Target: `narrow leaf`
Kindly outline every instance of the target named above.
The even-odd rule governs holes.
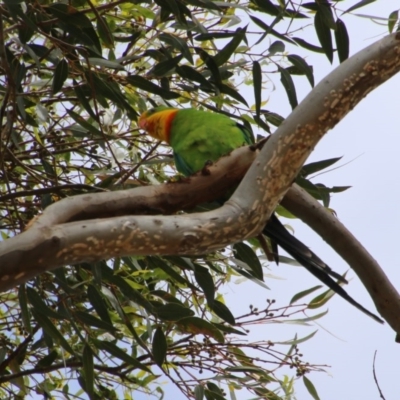
[[[284,69],[279,66],[278,67],[278,68],[281,74],[281,79],[280,79],[284,87],[288,97],[289,102],[293,110],[298,104],[296,90],[292,78],[288,72]]]
[[[154,359],[157,365],[161,367],[165,360],[167,349],[167,341],[165,336],[161,328],[159,326],[155,331],[153,338],[152,345],[152,351]]]
[[[213,278],[207,268],[205,268],[195,263],[195,269],[194,274],[196,281],[199,285],[203,291],[207,300],[208,306],[209,304],[210,308],[214,301],[215,290]]]
[[[314,79],[313,70],[311,66],[307,64],[305,60],[301,57],[297,55],[293,54],[291,54],[287,56],[288,60],[305,75],[310,83],[311,87],[314,87]]]
[[[197,317],[192,316],[188,317],[178,320],[177,324],[180,330],[187,333],[200,334],[213,337],[216,341],[220,343],[224,343],[224,337],[222,333],[212,324],[202,319]]]
[[[318,285],[311,288],[300,292],[294,295],[290,301],[289,305],[290,304],[292,304],[319,289],[322,288],[322,285]]]
[[[315,400],[320,400],[320,399],[314,385],[313,384],[306,376],[303,376],[303,380],[304,384],[306,387],[308,391],[314,399]]]
[[[236,323],[235,319],[233,315],[227,306],[221,302],[217,300],[214,300],[214,303],[211,305],[209,304],[210,307],[215,314],[222,319],[232,325]]]
[[[247,264],[247,265],[253,273],[256,278],[262,281],[263,279],[263,272],[261,264],[258,257],[254,251],[251,247],[244,243],[236,243],[233,247],[234,253],[236,258]]]
[[[245,39],[246,35],[247,26],[243,28],[239,28],[236,32],[235,36],[233,38],[223,49],[218,51],[214,58],[214,60],[217,66],[220,66],[226,63],[237,48],[243,39]]]
[[[261,102],[262,98],[261,96],[262,86],[262,74],[261,67],[258,61],[254,61],[253,64],[252,70],[253,82],[254,95],[255,99],[255,105],[256,115],[259,119],[260,115]]]
[[[53,82],[53,86],[52,88],[53,94],[57,93],[58,92],[62,89],[64,83],[68,76],[68,65],[67,61],[63,58],[57,65],[57,66],[54,72]]]
[[[183,318],[193,316],[194,312],[188,308],[187,308],[175,303],[169,303],[154,310],[154,314],[159,318],[163,320],[172,321],[177,321]]]
[[[332,63],[333,59],[333,50],[331,33],[329,28],[324,21],[322,13],[318,10],[315,16],[314,23],[315,30],[320,43],[323,49],[325,54],[330,62]]]
[[[89,345],[87,344],[86,343],[82,355],[83,371],[85,379],[85,388],[90,398],[92,398],[94,389],[94,371],[93,354],[91,349]]]
[[[339,60],[341,62],[345,61],[348,58],[349,54],[349,38],[347,30],[345,24],[339,19],[337,19],[336,23],[335,38],[336,44]]]
[[[343,13],[348,13],[362,7],[372,3],[376,1],[377,0],[363,0],[359,2],[352,6]]]
[[[119,347],[114,344],[115,343],[93,339],[93,342],[96,346],[98,348],[109,353],[113,356],[118,358],[132,366],[138,368],[147,372],[151,373],[151,370],[146,366],[142,364],[136,359],[131,356]]]

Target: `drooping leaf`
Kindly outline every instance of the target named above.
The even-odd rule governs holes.
[[[305,177],[320,171],[327,168],[336,163],[342,159],[342,157],[335,157],[337,158],[332,158],[315,162],[312,162],[305,165],[302,168],[301,174]]]
[[[166,338],[161,327],[157,327],[154,334],[152,344],[152,351],[154,359],[157,365],[161,367],[165,360],[166,355],[167,351],[167,343]]]
[[[327,25],[320,10],[316,14],[314,20],[314,26],[320,43],[323,49],[325,54],[330,62],[332,63],[333,59],[333,53],[332,38],[331,34],[330,29]]]
[[[320,289],[321,287],[322,289],[322,285],[318,285],[311,288],[300,292],[294,295],[291,299],[289,303],[290,304],[292,304],[301,299],[314,292],[315,291]]]
[[[205,268],[197,264],[195,264],[195,270],[194,274],[196,281],[199,285],[203,291],[207,300],[208,305],[211,307],[214,301],[215,290],[214,283],[213,279],[207,268]]]
[[[91,397],[93,396],[94,388],[94,371],[93,354],[91,349],[89,345],[87,344],[86,344],[83,351],[82,357],[83,371],[85,379],[85,388],[89,396]]]
[[[263,273],[261,264],[258,257],[250,246],[244,243],[236,243],[233,247],[234,253],[236,258],[247,264],[250,270],[255,277],[263,282]]]
[[[342,20],[338,19],[337,19],[336,23],[335,38],[336,44],[339,60],[341,62],[345,61],[348,57],[349,55],[349,38],[347,30],[345,25]]]
[[[252,70],[253,82],[254,95],[255,101],[255,107],[256,115],[259,119],[260,115],[261,101],[262,100],[261,96],[262,86],[262,74],[261,67],[258,61],[254,61],[253,64]]]
[[[151,373],[150,369],[148,367],[141,363],[135,358],[134,358],[118,346],[111,342],[96,339],[92,339],[94,344],[98,349],[105,351],[115,357],[123,361],[136,368],[138,368],[144,371]]]
[[[233,315],[227,306],[218,300],[214,300],[213,304],[209,304],[210,307],[215,314],[222,319],[232,325],[236,323],[235,319]]]
[[[391,12],[388,19],[388,27],[389,33],[392,33],[395,25],[398,19],[399,13],[399,12],[400,11],[396,10],[392,12]]]
[[[53,94],[57,93],[58,92],[62,89],[64,83],[68,76],[68,65],[67,61],[63,58],[57,65],[54,75],[53,80],[52,90]]]
[[[243,27],[245,28],[240,28],[236,31],[235,35],[231,41],[222,49],[214,56],[214,60],[217,66],[220,66],[226,63],[237,48],[243,39],[244,40],[246,37],[246,33],[247,27]]]
[[[289,73],[284,69],[279,66],[278,65],[278,69],[281,75],[281,79],[280,79],[284,88],[287,94],[289,102],[293,110],[298,104],[296,92],[296,91],[293,80]]]
[[[224,337],[222,333],[212,324],[198,317],[190,316],[191,317],[182,318],[176,323],[180,330],[187,333],[200,334],[214,338],[218,343],[224,343]]]
[[[194,315],[194,312],[188,308],[175,303],[169,303],[154,310],[154,314],[159,318],[163,320],[170,321],[177,321],[187,317],[190,317]]]
[[[319,397],[316,389],[312,382],[305,376],[303,376],[303,382],[308,391],[313,398],[315,400],[320,400],[320,397]]]
[[[305,75],[310,83],[311,87],[314,87],[314,81],[313,68],[309,65],[306,62],[303,58],[297,55],[293,54],[288,54],[290,55],[287,55],[288,60]]]
[[[357,9],[363,7],[376,1],[377,0],[363,0],[359,2],[347,9],[344,13],[348,13]]]

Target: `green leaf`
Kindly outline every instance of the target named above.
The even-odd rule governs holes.
[[[92,398],[94,390],[94,371],[93,354],[91,349],[89,345],[87,344],[86,343],[83,351],[82,358],[83,371],[85,379],[85,388],[90,398]]]
[[[309,43],[306,41],[302,39],[297,37],[293,37],[294,42],[298,44],[300,46],[308,50],[318,53],[325,53],[324,49],[322,48]]]
[[[260,116],[261,101],[262,101],[261,93],[262,89],[262,74],[261,67],[258,61],[254,61],[253,63],[252,72],[253,80],[253,84],[255,103],[256,116],[259,118]]]
[[[289,102],[293,110],[298,104],[296,90],[292,78],[288,72],[284,69],[279,66],[278,67],[279,72],[280,70],[281,76],[281,80],[283,87],[284,87],[288,97]]]
[[[321,15],[322,19],[325,25],[330,29],[334,30],[336,29],[336,25],[333,14],[330,4],[326,1],[322,1],[324,2],[318,2],[318,11],[316,11],[321,13]]]
[[[97,21],[97,25],[96,23],[98,33],[100,38],[106,47],[110,49],[114,47],[114,39],[111,31],[108,25],[107,21],[108,20],[100,15],[96,15]]]
[[[103,321],[109,325],[113,325],[109,315],[106,303],[104,299],[96,288],[95,286],[90,284],[87,289],[88,299],[90,303],[94,308],[97,313],[101,319]]]
[[[312,293],[317,290],[318,290],[323,287],[322,285],[318,285],[311,288],[300,292],[294,295],[290,301],[289,305],[290,304],[292,304],[301,299]]]
[[[254,276],[255,277],[263,282],[263,272],[261,264],[258,257],[254,251],[251,247],[244,243],[236,243],[233,247],[235,258],[247,264],[251,271]]]
[[[27,305],[27,301],[26,288],[25,284],[21,284],[18,289],[18,298],[20,306],[21,314],[21,318],[25,329],[28,333],[32,333],[32,328],[30,322],[30,313]]]
[[[147,257],[147,259],[148,263],[151,268],[159,268],[172,277],[175,281],[196,291],[199,289],[183,277],[170,266],[162,259],[154,256],[155,257]]]
[[[27,286],[26,290],[28,299],[33,308],[33,310],[38,312],[50,318],[61,320],[65,319],[65,317],[52,309],[46,305],[46,304],[35,290]]]
[[[247,101],[241,96],[239,92],[227,85],[222,83],[217,84],[217,85],[219,89],[222,93],[227,94],[231,97],[244,104],[248,107]]]
[[[54,94],[61,90],[66,79],[67,79],[68,75],[68,64],[66,60],[65,59],[61,59],[61,60],[57,65],[55,70],[53,79],[52,90],[53,94]]]
[[[273,55],[277,53],[283,53],[285,50],[285,44],[281,41],[275,41],[270,45],[268,49],[269,55]]]
[[[250,15],[250,19],[257,25],[263,29],[265,30],[266,34],[270,33],[281,40],[294,44],[295,44],[295,41],[283,35],[276,31],[270,26],[258,18]]]
[[[196,281],[199,285],[203,291],[207,300],[208,306],[209,304],[210,308],[214,301],[215,290],[214,283],[213,279],[207,268],[205,268],[195,263],[195,269],[194,274]]]
[[[304,342],[312,338],[318,331],[318,329],[310,334],[302,338],[298,339],[297,340],[297,335],[294,339],[282,342],[273,342],[277,344],[288,345],[296,345]]]
[[[263,110],[262,113],[262,114],[268,122],[277,127],[283,122],[285,118],[278,114],[273,112]]]
[[[132,287],[128,278],[125,279],[120,276],[114,275],[110,275],[108,278],[109,282],[117,286],[124,295],[132,301],[146,309],[150,313],[154,311],[154,306],[137,290]]]
[[[194,387],[195,400],[203,400],[204,398],[204,386],[200,384],[198,385],[196,385],[195,389]]]
[[[320,399],[314,385],[313,384],[306,376],[303,376],[303,382],[309,393],[310,393],[314,400],[320,400]]]
[[[306,62],[303,58],[299,56],[294,54],[289,54],[291,55],[287,55],[288,60],[302,73],[306,76],[312,88],[313,86],[314,88],[314,81],[313,68],[309,65]]]
[[[201,48],[196,47],[198,48],[195,48],[196,52],[200,57],[201,59],[206,65],[214,80],[214,81],[217,85],[221,85],[222,83],[220,72],[214,58]]]
[[[63,336],[49,319],[43,314],[34,309],[33,308],[32,312],[36,321],[41,327],[47,335],[51,337],[55,342],[63,347],[66,351],[72,355],[74,354],[73,349]]]
[[[332,63],[333,59],[333,50],[331,33],[329,28],[326,24],[324,20],[323,16],[320,10],[318,10],[315,16],[314,22],[314,26],[320,43],[323,49],[325,54],[330,62]]]
[[[179,98],[180,94],[170,91],[165,90],[159,86],[142,77],[138,75],[130,75],[126,77],[126,81],[133,86],[143,90],[160,96],[164,98],[169,100]]]
[[[335,39],[338,55],[340,63],[344,61],[348,58],[349,54],[349,38],[347,30],[345,24],[339,19],[338,18],[336,22]]]
[[[352,6],[343,13],[343,14],[348,13],[357,9],[363,7],[376,1],[377,0],[363,0],[359,2]]]
[[[35,366],[35,368],[45,368],[51,366],[58,356],[58,352],[57,351],[53,349],[51,352],[39,360]]]
[[[398,19],[398,10],[394,10],[396,11],[391,12],[388,19],[388,27],[389,33],[392,33],[395,25]]]
[[[232,40],[221,50],[220,49],[214,57],[214,60],[217,66],[221,66],[227,62],[238,47],[242,40],[246,39],[246,35],[247,25],[246,27],[237,29],[236,33]]]
[[[200,83],[205,88],[209,90],[213,90],[213,86],[210,83],[203,75],[193,68],[189,66],[185,65],[181,65],[176,68],[176,72],[182,77],[190,81],[194,81]]]
[[[332,158],[320,161],[310,163],[303,166],[301,171],[301,175],[305,177],[320,171],[329,167],[342,159],[342,157],[335,157],[337,158]]]
[[[153,357],[155,361],[158,366],[162,367],[162,365],[165,361],[165,359],[167,351],[167,341],[165,336],[161,328],[157,327],[154,334],[152,344],[152,349]]]
[[[73,79],[74,89],[75,93],[79,101],[79,103],[88,113],[95,121],[98,121],[98,118],[91,107],[89,102],[87,99],[87,94],[86,92],[81,85],[80,85],[74,80]],[[90,91],[89,94],[90,96]]]
[[[175,57],[161,62],[155,65],[148,73],[149,77],[150,76],[162,77],[171,73],[179,63],[181,60],[183,56],[181,55],[176,57]]]
[[[76,311],[74,314],[78,320],[87,325],[91,326],[111,332],[116,332],[117,330],[113,325],[106,322],[86,312],[80,311]]]
[[[182,53],[183,57],[184,57],[192,64],[194,64],[193,58],[189,48],[187,45],[185,40],[177,36],[175,36],[171,34],[163,32],[158,36],[159,40],[160,40],[168,44],[176,49]]]
[[[123,350],[111,342],[94,339],[93,340],[94,345],[99,349],[105,351],[109,353],[113,356],[125,362],[134,367],[145,371],[151,374],[151,370],[146,366],[141,363],[135,358],[134,358],[128,354]]]
[[[262,287],[269,290],[270,288],[262,281],[256,278],[249,273],[245,270],[241,268],[231,265],[231,268],[235,270],[236,272]],[[241,262],[240,259],[239,262]]]
[[[226,325],[214,322],[212,324],[218,329],[223,332],[237,335],[247,336],[247,333],[231,327],[231,326]]]
[[[67,110],[67,111],[71,118],[75,120],[77,124],[81,125],[80,126],[88,131],[94,135],[98,137],[103,137],[101,131],[97,129],[94,125],[95,124],[90,123],[86,120],[79,114],[75,112],[72,110]]]
[[[183,318],[193,316],[194,312],[188,308],[175,303],[169,303],[154,310],[153,314],[159,318],[163,320],[170,321],[177,321]]]
[[[224,343],[224,337],[222,333],[212,324],[198,317],[190,316],[191,317],[182,318],[176,323],[180,330],[186,333],[199,334],[204,334],[202,335],[213,337],[216,341],[220,343]]]
[[[184,304],[179,300],[175,297],[169,293],[163,290],[159,289],[160,290],[155,290],[150,292],[151,295],[158,297],[167,302],[171,303],[175,303],[180,305],[184,308]]]
[[[233,315],[227,306],[221,302],[217,300],[214,300],[214,303],[210,305],[209,303],[209,306],[216,315],[228,323],[232,325],[236,323],[235,319]]]

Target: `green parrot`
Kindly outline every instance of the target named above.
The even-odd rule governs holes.
[[[143,129],[151,136],[172,146],[175,164],[178,171],[184,175],[188,176],[202,169],[207,162],[213,162],[226,155],[236,148],[254,143],[252,133],[244,126],[222,114],[199,110],[191,108],[181,109],[159,106],[143,113],[138,120],[139,127]],[[275,261],[278,262],[277,245],[281,247],[311,273],[331,289],[354,306],[377,321],[383,323],[381,319],[366,309],[352,298],[332,277],[346,284],[347,282],[343,277],[334,271],[307,247],[290,233],[281,223],[274,213],[261,232],[270,238],[273,246]]]

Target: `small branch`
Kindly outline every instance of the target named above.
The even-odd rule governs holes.
[[[374,352],[373,365],[373,374],[374,380],[380,395],[380,398],[383,400],[385,400],[385,398],[380,388],[377,378],[375,370],[375,364],[377,351]]]

